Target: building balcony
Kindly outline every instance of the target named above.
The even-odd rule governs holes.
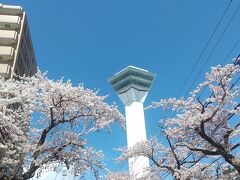
[[[17,41],[18,33],[16,31],[8,30],[0,30],[0,45],[11,45],[17,43]]]
[[[3,29],[15,29],[20,28],[21,24],[21,18],[19,16],[7,15],[0,15],[0,28]]]
[[[2,77],[9,78],[11,74],[11,66],[8,64],[1,64],[0,62],[0,76]]]
[[[18,15],[22,14],[23,10],[21,6],[6,5],[0,4],[0,14],[16,15]]]
[[[14,56],[14,48],[6,46],[0,46],[0,60],[2,61],[6,61],[13,60]]]

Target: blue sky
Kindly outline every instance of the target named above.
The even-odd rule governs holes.
[[[63,76],[67,79],[71,79],[74,84],[84,83],[86,87],[100,89],[100,95],[110,95],[106,102],[111,103],[115,100],[123,114],[125,109],[106,80],[127,65],[132,65],[147,69],[157,74],[155,81],[145,103],[145,106],[162,98],[176,97],[202,50],[229,1],[230,0],[186,0],[182,1],[176,0],[100,0],[75,0],[62,1],[53,0],[29,1],[6,0],[2,3],[22,5],[27,13],[38,66],[43,71],[47,71],[50,78],[56,79]],[[126,165],[115,165],[112,160],[118,154],[112,149],[126,145],[126,138],[125,131],[114,125],[111,134],[102,133],[90,138],[90,142],[98,149],[104,149],[106,158],[105,162],[110,170],[119,170],[126,169]],[[195,85],[203,80],[204,74],[212,66],[221,63],[239,37],[239,24],[240,12],[237,13],[216,50]],[[207,57],[237,6],[240,1],[233,1],[227,14],[199,64],[191,78],[194,79]],[[158,120],[164,116],[162,112],[155,110],[149,110],[145,113],[148,136],[156,130]],[[239,45],[230,56],[229,61],[238,54]],[[181,95],[185,94],[189,87],[185,87]],[[190,80],[187,85],[191,84]]]

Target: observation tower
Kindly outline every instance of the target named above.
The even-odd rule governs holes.
[[[126,125],[127,133],[127,144],[128,148],[132,147],[138,142],[142,141],[147,140],[146,135],[145,121],[144,114],[144,108],[143,104],[155,77],[155,74],[143,69],[132,66],[129,66],[114,75],[108,80],[111,85],[118,95],[121,100],[125,106]],[[149,159],[146,157],[140,156],[136,158],[131,158],[128,160],[129,166],[129,174],[138,178],[145,174],[146,170],[149,166]]]

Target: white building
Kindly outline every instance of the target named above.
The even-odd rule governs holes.
[[[150,88],[154,79],[155,74],[151,73],[146,70],[142,69],[133,66],[129,66],[122,70],[109,79],[109,81],[113,88],[117,93],[121,100],[125,106],[126,121],[127,137],[127,143],[128,147],[132,147],[138,142],[146,140],[146,133],[144,113],[144,109],[143,104]],[[146,170],[149,166],[149,159],[145,157],[141,157],[134,158],[129,158],[129,174],[138,178],[145,174]]]
[[[75,176],[74,177],[74,172],[73,167],[70,167],[68,170],[67,167],[62,163],[53,163],[50,165],[44,166],[40,168],[36,171],[35,176],[30,180],[74,180]]]
[[[7,78],[12,78],[13,72],[18,75],[22,76],[23,75],[31,76],[35,74],[37,70],[36,66],[36,62],[34,52],[26,14],[23,10],[23,8],[19,6],[6,5],[0,4],[0,76]]]

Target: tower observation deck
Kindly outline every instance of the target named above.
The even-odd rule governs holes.
[[[121,100],[125,106],[126,123],[127,135],[127,142],[128,148],[132,147],[138,142],[146,140],[146,133],[144,113],[144,109],[143,104],[155,77],[155,74],[143,69],[132,66],[129,66],[114,75],[108,80],[111,85],[118,95]],[[129,174],[138,178],[145,174],[146,170],[149,166],[149,160],[145,157],[140,156],[136,158],[129,158]]]

